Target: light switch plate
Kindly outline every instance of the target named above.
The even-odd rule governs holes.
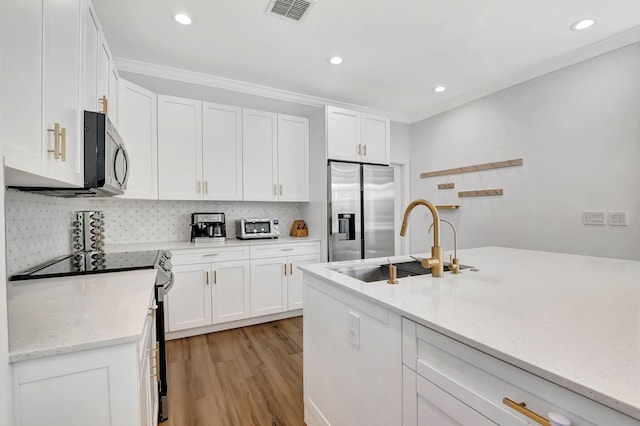
[[[607,213],[603,211],[584,211],[583,214],[583,224],[588,225],[606,225],[606,221]]]
[[[628,224],[628,216],[627,212],[610,212],[608,216],[609,216],[609,225],[614,226],[627,226]]]

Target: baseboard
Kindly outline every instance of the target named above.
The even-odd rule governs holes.
[[[304,421],[307,426],[331,426],[327,419],[324,417],[318,408],[310,398],[305,398],[304,405]]]
[[[274,321],[303,315],[303,309],[299,309],[280,313],[245,319],[202,327],[165,333],[165,339],[170,340],[188,337],[220,331],[248,326]]]

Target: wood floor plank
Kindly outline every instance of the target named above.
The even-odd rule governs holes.
[[[167,342],[167,360],[169,403],[169,420],[161,425],[168,426],[303,426],[302,316],[289,319],[171,341]]]

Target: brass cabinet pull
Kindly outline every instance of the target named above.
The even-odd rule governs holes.
[[[363,147],[363,155],[366,156],[367,154],[367,148],[366,143]]]
[[[106,115],[108,114],[108,100],[106,95],[103,95],[101,99],[100,97],[100,103],[102,103],[102,113]]]
[[[287,276],[287,267],[286,263],[282,266],[284,266],[284,275]]]
[[[279,186],[279,195],[283,195],[283,186],[281,183]]]
[[[198,180],[197,183],[197,193],[200,194],[201,192],[201,181]]]
[[[217,284],[217,270],[214,270],[214,282],[212,283]]]
[[[61,140],[60,157],[63,162],[67,161],[66,160],[66,128],[62,128],[61,131]]]
[[[209,285],[209,272],[207,271],[205,271],[206,277],[206,285]]]
[[[293,273],[293,265],[294,264],[290,263],[290,274],[292,277]]]
[[[551,422],[547,419],[532,411],[526,408],[525,402],[517,403],[510,399],[506,397],[503,398],[503,403],[513,409],[524,415],[534,421],[544,426],[552,426]]]
[[[205,194],[208,194],[208,181],[205,181]]]
[[[201,255],[204,257],[217,256],[220,254],[218,253],[207,253],[209,254],[205,254]]]
[[[275,183],[273,186],[273,195],[277,195],[277,186]]]
[[[361,144],[358,144],[358,155],[361,155]]]
[[[51,152],[53,153],[56,160],[60,158],[60,140],[61,130],[60,123],[55,123],[53,129],[49,128],[48,131],[54,133],[54,149],[52,150],[47,150],[47,152]]]

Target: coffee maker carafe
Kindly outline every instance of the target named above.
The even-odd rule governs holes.
[[[226,242],[226,234],[225,217],[224,213],[192,213],[191,230],[191,241],[195,243],[210,242]]]

